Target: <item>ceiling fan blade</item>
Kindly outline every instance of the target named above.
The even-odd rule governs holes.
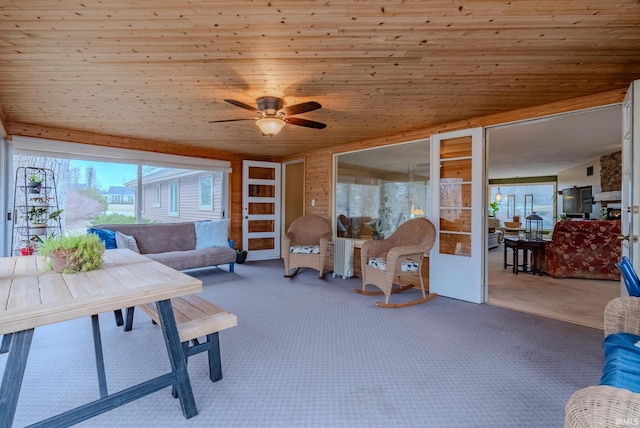
[[[297,104],[287,107],[283,109],[286,115],[294,115],[303,113],[315,110],[322,108],[321,104],[314,101],[309,101],[311,102],[306,102]]]
[[[292,117],[289,117],[285,119],[286,122],[291,124],[305,127],[318,129],[322,129],[326,128],[327,125],[323,123],[318,122],[305,119]]]
[[[257,111],[257,108],[244,103],[236,100],[230,99],[224,99],[224,101],[233,105],[252,111]]]
[[[234,119],[220,120],[216,120],[210,121],[207,123],[215,123],[230,122],[237,121],[252,120],[256,120],[256,118],[244,118],[240,119]]]

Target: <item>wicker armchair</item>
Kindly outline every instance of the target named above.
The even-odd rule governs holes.
[[[603,427],[632,426],[640,424],[640,395],[625,389],[602,385],[590,386],[577,391],[571,396],[565,407],[565,427]],[[635,297],[620,297],[609,302],[605,308],[604,323],[604,337],[612,333],[626,332],[640,335],[640,299]]]
[[[292,277],[296,275],[301,267],[306,267],[318,270],[320,278],[323,278],[327,254],[328,244],[332,236],[332,227],[328,220],[318,215],[305,215],[293,221],[286,234],[282,236],[281,255],[284,260],[285,272],[285,277]],[[295,269],[294,273],[290,273],[291,269]]]
[[[421,273],[423,255],[431,250],[435,241],[435,228],[431,221],[425,218],[414,218],[400,225],[394,233],[386,239],[365,241],[361,250],[362,290],[356,289],[357,293],[370,295],[385,294],[385,302],[378,302],[377,306],[396,307],[413,305],[425,302],[436,296],[435,294],[426,295]],[[417,277],[422,293],[422,298],[401,304],[389,304],[389,298],[392,293],[400,292],[412,288],[415,284],[402,287],[399,283],[399,279],[406,276]],[[374,285],[382,291],[366,291],[366,284]]]

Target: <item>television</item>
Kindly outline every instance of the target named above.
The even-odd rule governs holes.
[[[581,187],[577,187],[562,189],[563,213],[568,214],[591,214],[593,209],[593,199],[592,186],[585,186]]]

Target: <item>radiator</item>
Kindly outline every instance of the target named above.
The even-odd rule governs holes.
[[[335,238],[334,243],[334,271],[332,275],[333,277],[340,276],[345,279],[353,276],[354,241],[350,239],[340,238]]]

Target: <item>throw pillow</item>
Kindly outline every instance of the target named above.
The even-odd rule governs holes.
[[[115,232],[110,230],[95,228],[88,229],[88,233],[93,233],[98,235],[101,240],[105,243],[105,249],[113,249],[117,248],[115,236],[116,236]]]
[[[229,219],[222,219],[224,220],[206,221],[198,221],[194,223],[196,235],[196,250],[215,247],[220,247],[229,246],[228,241]]]
[[[117,248],[124,248],[129,249],[137,253],[141,253],[137,245],[137,242],[133,236],[126,235],[118,231],[117,230],[115,236]]]
[[[636,297],[640,297],[640,281],[629,259],[625,256],[623,256],[620,262],[616,263],[616,267],[617,267],[621,274],[627,289],[629,296]]]
[[[638,344],[640,336],[629,333],[614,333],[608,335],[603,342],[604,358],[604,362],[600,384],[627,389],[636,393],[640,393],[640,348]]]

